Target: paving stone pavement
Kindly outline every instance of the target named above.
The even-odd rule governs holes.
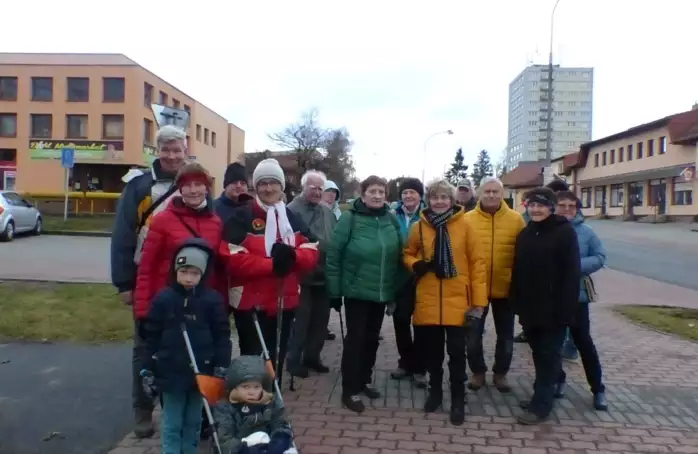
[[[613,311],[613,306],[623,304],[670,304],[698,308],[698,292],[610,270],[604,270],[598,274],[597,283],[602,300],[592,306],[592,329],[602,360],[610,408],[608,412],[594,412],[580,362],[564,363],[570,385],[566,398],[559,400],[550,422],[536,427],[517,426],[514,418],[519,413],[518,402],[531,394],[532,363],[528,346],[517,344],[510,374],[514,392],[504,395],[490,387],[468,394],[466,423],[460,427],[449,425],[447,413],[448,395],[444,400],[446,408],[440,412],[426,416],[420,409],[424,402],[425,391],[411,388],[408,383],[389,380],[389,372],[396,366],[397,358],[391,321],[386,319],[373,383],[382,390],[384,397],[372,402],[364,414],[356,415],[340,407],[341,381],[338,374],[341,355],[341,344],[337,341],[327,343],[323,355],[333,373],[297,381],[296,392],[285,391],[284,395],[299,447],[303,454],[321,453],[332,454],[366,453],[383,454],[459,453],[546,454],[648,453],[653,452],[680,453],[698,453],[698,344],[659,333],[630,323]],[[128,436],[109,454],[154,454],[159,452],[159,439],[139,441]],[[495,333],[490,316],[485,337],[485,348],[491,364]],[[339,318],[333,313],[331,330],[339,335]],[[206,445],[199,452],[211,452]]]

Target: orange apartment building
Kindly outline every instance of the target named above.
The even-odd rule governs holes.
[[[123,186],[121,178],[130,168],[149,166],[154,158],[157,126],[150,104],[156,103],[184,110],[190,113],[188,136],[189,155],[203,164],[215,178],[215,192],[221,191],[224,171],[228,163],[243,159],[245,134],[243,130],[125,56],[117,54],[0,54],[0,189],[15,189],[27,193],[57,194],[63,192],[64,174],[60,161],[61,148],[68,147],[75,149],[76,164],[72,171],[69,184],[72,191],[120,192]]]

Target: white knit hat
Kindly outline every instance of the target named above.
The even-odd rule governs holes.
[[[281,185],[282,192],[285,190],[285,176],[282,168],[277,160],[272,158],[261,160],[253,171],[253,186],[256,187],[260,180],[267,179],[272,179],[278,181]]]

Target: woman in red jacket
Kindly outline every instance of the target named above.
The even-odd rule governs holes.
[[[228,261],[228,275],[231,279],[230,303],[232,307],[242,355],[261,354],[261,349],[252,319],[252,311],[257,311],[264,338],[280,382],[291,326],[299,301],[300,281],[303,274],[313,271],[319,258],[317,245],[303,222],[287,209],[282,199],[285,183],[285,175],[276,159],[265,159],[258,164],[253,173],[253,183],[256,193],[255,199],[236,209],[224,227],[224,240],[230,244],[231,258],[236,262]],[[277,316],[281,309],[281,321],[279,345],[279,366],[275,365],[277,342]],[[241,267],[240,260],[247,260],[245,277],[234,272]],[[243,252],[242,257],[234,252]]]

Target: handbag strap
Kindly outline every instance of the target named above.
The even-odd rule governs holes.
[[[195,230],[195,229],[190,226],[184,219],[180,213],[175,213],[175,214],[179,219],[180,221],[189,232],[196,238],[201,238],[199,234]]]

